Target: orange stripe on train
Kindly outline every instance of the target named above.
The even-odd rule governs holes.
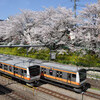
[[[79,83],[71,81],[64,79],[52,76],[45,74],[43,75],[46,77],[47,77],[61,81],[74,84],[77,85],[81,85]]]
[[[12,72],[10,72],[6,70],[0,68],[1,71],[14,75],[18,77],[23,78],[27,80],[30,80],[30,78],[25,77],[15,73],[15,74]]]

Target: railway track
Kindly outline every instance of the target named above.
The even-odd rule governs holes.
[[[23,96],[22,96],[10,89],[5,87],[2,85],[0,85],[0,94],[4,94],[4,96],[7,96],[5,97],[11,100],[29,100],[27,99]]]
[[[100,94],[92,93],[94,92],[87,92],[89,91],[85,92],[84,93],[83,95],[94,98],[100,100]],[[60,87],[67,89],[67,87],[65,88],[65,86],[63,86],[57,85],[51,82],[48,83],[51,84],[52,84],[56,86],[56,87]],[[69,88],[68,86],[68,90],[72,90]],[[49,81],[44,81],[47,82]],[[43,81],[43,80],[42,79],[42,81]]]
[[[35,88],[36,90],[47,94],[60,99],[63,100],[69,100],[67,99],[72,100],[78,100],[76,99],[71,97],[57,92],[43,87],[39,87]],[[24,97],[13,91],[13,92],[6,94],[6,96],[8,96],[9,98],[13,98],[11,100],[28,100],[28,99]],[[89,91],[86,92],[82,95],[86,96],[91,97],[95,99],[100,100],[100,94],[92,93],[94,92],[87,92]],[[3,85],[4,83],[6,87],[7,82],[6,85],[4,80]],[[0,88],[0,94],[2,92]],[[9,80],[11,80],[10,78]],[[14,81],[13,79],[12,81]],[[15,81],[14,83],[16,83]],[[4,77],[4,76],[3,75],[3,77]],[[7,80],[7,77],[6,78]],[[80,95],[81,95],[81,94],[80,93]],[[16,99],[16,98],[17,98],[18,99]]]
[[[86,96],[87,96],[100,100],[100,94],[92,93],[94,92],[88,92],[88,91],[83,94]]]
[[[76,99],[63,94],[56,92],[46,88],[42,87],[38,87],[37,90],[50,95],[60,99],[63,100],[69,100],[67,99],[72,100],[78,100]]]

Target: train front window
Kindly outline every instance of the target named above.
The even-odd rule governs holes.
[[[80,81],[80,82],[85,80],[86,78],[86,71],[87,70],[83,69],[79,71]]]
[[[40,74],[40,66],[34,65],[36,66],[33,66],[29,67],[30,75],[30,77],[32,77],[36,76]]]

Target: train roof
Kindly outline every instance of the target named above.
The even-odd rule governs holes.
[[[40,65],[38,64],[42,62],[36,59],[35,60],[33,59],[22,57],[15,56],[7,55],[0,55],[0,62],[5,63],[11,65],[17,66],[23,68],[28,68],[29,66]]]
[[[62,64],[57,63],[53,62],[48,62],[36,59],[29,58],[16,56],[1,54],[0,55],[0,62],[5,63],[11,65],[17,66],[23,68],[27,68],[31,66],[38,65],[39,65],[52,68],[63,70],[68,71],[76,72],[81,69],[83,69],[75,66]]]
[[[41,64],[43,65],[41,66],[44,66],[57,69],[68,71],[75,72],[80,71],[78,70],[83,69],[76,66],[68,65],[56,63],[49,62],[45,62]]]

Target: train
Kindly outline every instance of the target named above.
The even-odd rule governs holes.
[[[50,80],[56,82],[63,84],[67,86],[68,86],[72,87],[74,91],[78,92],[82,92],[83,89],[85,89],[86,83],[86,71],[85,69],[70,65],[58,64],[59,63],[44,62],[43,64],[42,62],[41,69],[41,78]]]
[[[54,62],[39,60],[30,58],[20,57],[16,56],[8,55],[1,54],[0,57],[0,72],[11,76],[23,81],[27,83],[25,84],[29,84],[31,85],[36,84],[40,81],[38,80],[45,79],[43,80],[48,79],[49,81],[58,82],[56,83],[61,83],[63,85],[69,86],[73,88],[73,90],[77,92],[81,92],[84,87],[85,89],[86,83],[86,70],[80,67],[78,67],[70,65],[61,64]]]
[[[10,55],[6,55],[2,54],[1,56],[0,54],[0,72],[11,76],[12,77],[16,78],[25,82],[26,82],[26,83],[31,85],[33,82],[34,84],[38,82],[39,79],[40,81],[40,65],[37,63],[40,61],[36,60],[34,62],[34,60],[22,57],[14,56]]]

